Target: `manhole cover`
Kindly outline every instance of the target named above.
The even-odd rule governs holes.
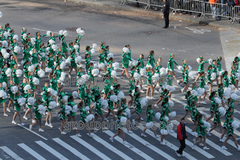
[[[77,28],[80,28],[78,27],[72,27],[70,28],[66,28],[67,31],[76,31]]]

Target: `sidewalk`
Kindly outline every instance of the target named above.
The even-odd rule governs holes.
[[[71,1],[72,2],[81,3],[89,5],[93,5],[104,6],[112,8],[118,10],[122,10],[136,12],[138,13],[150,15],[162,17],[162,12],[158,10],[159,11],[155,11],[151,9],[147,10],[143,10],[146,5],[140,5],[140,7],[135,7],[136,5],[136,3],[132,2],[128,2],[128,4],[123,5],[125,6],[120,5],[120,1],[122,0],[86,0],[66,0],[67,2]],[[200,20],[197,16],[197,14],[193,14],[191,15],[187,14],[179,15],[177,12],[174,16],[172,12],[170,15],[170,19],[175,20],[181,20],[190,22],[195,23],[212,26],[213,27],[225,28],[237,30],[240,30],[240,24],[239,24],[236,22],[235,21],[232,25],[231,23],[229,24],[227,19],[222,19],[221,21],[217,21],[210,16]]]

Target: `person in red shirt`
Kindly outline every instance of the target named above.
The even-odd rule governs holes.
[[[179,150],[176,151],[176,153],[178,157],[182,157],[184,156],[182,152],[183,152],[184,148],[186,147],[185,140],[187,137],[186,131],[185,128],[185,119],[183,118],[181,118],[181,122],[180,123],[177,127],[177,138],[180,142],[181,146],[180,146]]]

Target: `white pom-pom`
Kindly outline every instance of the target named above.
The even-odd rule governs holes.
[[[65,30],[64,29],[63,34],[65,37],[69,35],[67,30]]]
[[[232,126],[234,129],[235,131],[238,127],[239,129],[239,122],[235,120],[232,122]]]
[[[167,130],[172,130],[174,126],[173,127],[173,123],[169,123],[167,126]]]
[[[119,69],[119,63],[118,62],[114,62],[116,63],[112,63],[114,64],[112,65],[114,69],[115,70]]]
[[[25,86],[24,88],[25,94],[27,90],[31,89],[31,86],[29,84]]]
[[[116,78],[117,77],[117,73],[114,69],[111,73],[111,77],[114,78]]]
[[[188,68],[189,73],[191,70],[192,72],[192,67],[188,65],[189,70]]]
[[[149,63],[148,65],[147,63],[146,68],[152,68],[152,67]]]
[[[162,129],[160,130],[161,134],[162,135],[168,135],[168,131],[164,129]]]
[[[76,113],[78,110],[78,106],[76,105],[74,105],[72,109],[72,112]]]
[[[93,49],[97,49],[97,44],[95,43],[93,43],[92,46]]]
[[[43,105],[39,105],[38,107],[38,111],[40,114],[44,114],[46,110],[46,109]]]
[[[119,100],[118,99],[116,95],[111,95],[110,98],[110,102],[111,100],[114,104],[115,103]]]
[[[4,34],[5,39],[8,39],[9,34],[10,33],[5,31]]]
[[[232,93],[231,96],[232,99],[236,101],[237,100],[239,99],[238,95],[234,93]]]
[[[37,73],[40,78],[41,76],[41,78],[45,76],[45,73],[41,68]]]
[[[126,117],[122,116],[120,120],[121,125],[124,125],[122,126],[126,125],[127,119]]]
[[[168,85],[167,85],[166,89],[170,91],[171,92],[175,91],[175,87]]]
[[[81,28],[77,28],[76,31],[78,34],[82,29]]]
[[[106,99],[105,101],[102,97],[100,100],[101,100],[102,109],[104,110],[107,109],[108,105],[108,103]]]
[[[212,59],[208,59],[209,64],[212,65],[213,61]]]
[[[51,37],[50,36],[51,31],[47,31],[46,33],[47,37]]]
[[[147,105],[148,101],[148,99],[146,98],[144,98],[140,101],[141,107],[142,108]]]
[[[75,63],[80,63],[82,61],[82,57],[81,56],[77,56],[75,59]]]
[[[123,92],[121,90],[117,96],[118,100],[120,100],[125,97]]]
[[[98,69],[98,66],[95,62],[93,68],[96,69]]]
[[[206,85],[204,86],[205,90],[209,90],[210,88],[210,86]]]
[[[113,53],[109,53],[107,58],[109,59],[114,57]]]
[[[160,75],[156,73],[152,76],[152,80],[154,84],[156,82],[160,79]]]
[[[0,91],[0,98],[5,99],[7,98],[7,93],[5,91],[1,90]]]
[[[25,32],[23,35],[23,39],[26,40],[27,36],[27,34]]]
[[[163,119],[168,122],[169,121],[169,117],[168,116],[164,116]]]
[[[196,75],[196,73],[191,71],[190,73],[189,71],[189,76],[191,79],[195,79]]]
[[[131,59],[133,60],[129,62],[129,66],[136,66],[137,65],[137,61],[133,59]]]
[[[165,68],[161,68],[160,71],[160,75],[162,76],[166,76],[167,74],[167,72]]]
[[[160,87],[159,92],[160,93],[164,92],[163,91]]]
[[[36,39],[35,38],[31,38],[31,42],[34,46],[35,45],[35,41]]]
[[[50,102],[48,107],[51,109],[55,109],[53,108],[57,107],[57,103],[54,101],[52,101]]]
[[[54,51],[58,51],[58,46],[54,44],[51,46]]]
[[[74,46],[75,50],[78,50],[79,49],[79,45],[75,44]]]
[[[145,68],[141,68],[140,71],[141,76],[142,76],[146,75],[146,71]]]
[[[68,102],[68,96],[64,95],[66,96],[62,96],[64,97],[62,98],[65,104],[66,103]]]
[[[99,70],[97,69],[93,69],[92,72],[93,76],[98,76],[99,74]]]
[[[85,79],[81,77],[82,78],[79,78],[77,82],[79,84],[77,85],[82,85],[86,83],[86,80]]]
[[[95,54],[95,49],[92,49],[90,50],[91,54]]]
[[[85,120],[87,122],[89,122],[93,120],[94,119],[94,115],[92,114],[91,114],[87,116]]]
[[[18,90],[18,87],[16,86],[12,86],[10,89],[13,94],[16,94]]]
[[[202,96],[204,94],[205,90],[204,88],[199,88],[197,89],[198,95],[198,96]]]
[[[173,107],[174,106],[174,102],[172,100],[168,100],[170,101],[168,102],[170,107]]]
[[[85,109],[87,112],[90,110],[89,106],[86,106]]]
[[[59,33],[59,35],[63,35],[63,30],[60,30]]]
[[[203,120],[204,126],[205,127],[207,127],[206,130],[209,131],[211,127],[211,124]]]
[[[33,84],[35,85],[39,85],[39,79],[35,77],[33,79]]]
[[[219,107],[219,111],[222,116],[225,116],[226,112],[226,109],[223,107]]]
[[[68,116],[70,113],[71,110],[72,112],[72,107],[71,106],[65,105],[65,112]]]
[[[215,75],[217,74],[213,72],[211,75],[211,80],[215,80],[217,75]]]
[[[240,91],[239,90],[235,90],[235,94],[239,96],[240,96]]]
[[[125,53],[128,54],[129,53],[129,49],[126,47],[125,47],[121,50]]]
[[[47,91],[51,93],[51,95],[56,97],[57,95],[57,91],[53,90],[55,89],[50,88],[49,87]]]
[[[194,97],[198,96],[198,92],[196,90],[192,90],[191,93]]]
[[[74,99],[77,99],[79,96],[77,91],[73,91],[75,92],[72,92],[72,95]]]
[[[26,98],[20,97],[22,98],[18,98],[17,100],[19,105],[21,106],[25,105],[26,101]]]
[[[180,71],[184,68],[180,65],[177,66],[178,70],[180,70]]]
[[[11,76],[11,72],[12,72],[11,68],[7,68],[6,72],[5,72],[8,78],[9,77]]]
[[[45,68],[45,72],[50,73],[52,72],[52,69],[47,67]]]
[[[176,117],[176,113],[177,112],[173,111],[168,114],[170,118],[171,117]]]
[[[135,72],[133,76],[134,76],[135,81],[139,81],[141,79],[141,75],[136,72]]]
[[[28,100],[28,104],[30,105],[34,105],[36,100],[35,98],[31,97],[29,97]]]
[[[64,61],[62,61],[60,65],[60,69],[64,69],[65,65],[66,67],[66,62]]]
[[[29,73],[30,72],[33,72],[34,70],[34,65],[30,65],[28,68]]]
[[[98,63],[98,68],[103,69],[104,69],[105,65],[104,63]]]
[[[2,88],[6,88],[7,85],[6,82],[2,82]]]
[[[89,75],[86,74],[81,77],[84,78],[86,82],[89,80]]]
[[[8,47],[8,43],[5,39],[3,42],[2,40],[2,46],[6,48]]]
[[[156,119],[160,120],[161,115],[158,111],[155,115]]]
[[[230,98],[231,94],[231,89],[229,88],[224,88],[224,95],[225,99],[226,99]]]
[[[18,40],[18,35],[16,33],[13,37],[13,41],[15,38],[17,42]]]
[[[16,71],[16,75],[17,77],[21,77],[22,75],[22,70],[21,69],[17,69]]]
[[[70,64],[71,59],[70,55],[65,61],[66,64]]]
[[[197,58],[196,60],[198,64],[200,60],[200,59],[201,58]]]
[[[78,34],[83,36],[84,34],[85,36],[85,31],[84,30],[80,30]]]
[[[153,127],[153,122],[148,122],[147,124],[146,122],[146,127],[149,129]]]
[[[50,39],[49,42],[51,45],[55,44],[55,41],[52,39]]]

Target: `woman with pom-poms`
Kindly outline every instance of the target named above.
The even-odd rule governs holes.
[[[170,70],[175,80],[177,81],[174,71],[174,62],[178,67],[178,65],[174,59],[175,55],[171,53],[170,53],[168,62],[167,67],[168,70]]]
[[[42,104],[41,106],[41,101],[39,98],[34,105],[34,109],[33,110],[35,113],[35,122],[30,125],[29,128],[31,130],[33,126],[39,123],[39,132],[43,132],[45,131],[41,128],[42,118],[42,114],[45,110],[44,106]]]
[[[21,118],[20,109],[21,107],[19,103],[18,102],[18,98],[21,98],[20,93],[19,91],[18,91],[14,99],[14,108],[15,112],[13,116],[12,124],[17,124],[15,121],[17,115],[19,118],[20,123],[22,126],[26,125],[22,122]]]
[[[199,65],[198,68],[198,75],[194,82],[196,82],[200,77],[200,73],[204,72],[204,64],[209,62],[207,61],[203,61],[203,56],[198,56],[200,57],[196,59]]]
[[[152,82],[152,79],[153,71],[151,67],[149,67],[146,69],[147,75],[147,85],[148,85],[146,93],[146,98],[152,99],[156,99],[153,97],[154,90]],[[149,90],[151,90],[151,97],[149,97]]]
[[[8,115],[6,113],[6,105],[5,101],[7,101],[5,99],[7,95],[5,91],[5,90],[2,85],[4,83],[0,83],[0,104],[3,104],[3,108],[4,116],[7,117]]]
[[[125,72],[128,79],[129,77],[128,69],[129,65],[129,61],[132,61],[131,57],[129,57],[129,54],[130,50],[126,47],[125,47],[121,50],[123,51],[122,58],[122,64],[123,68],[122,75],[123,76]]]

